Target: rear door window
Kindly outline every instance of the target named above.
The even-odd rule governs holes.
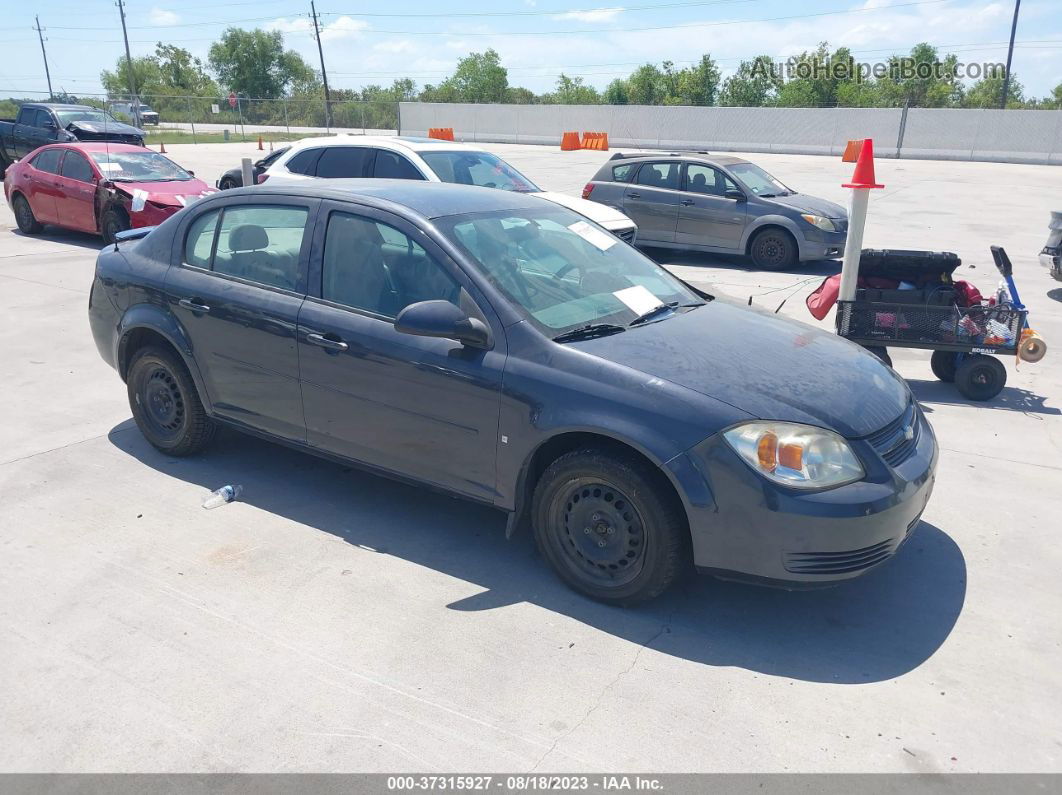
[[[87,160],[77,152],[68,150],[62,163],[61,174],[64,177],[86,183],[92,183],[95,177],[92,169]]]
[[[42,152],[34,158],[31,162],[34,168],[40,171],[48,173],[57,174],[59,170],[59,163],[63,150],[59,149],[49,149]]]
[[[333,146],[324,149],[317,164],[316,176],[323,178],[359,178],[368,176],[368,169],[371,159],[372,149],[368,147],[340,146]]]
[[[640,168],[636,180],[637,184],[665,189],[677,190],[679,186],[679,178],[680,170],[678,162],[665,163],[646,163]]]
[[[308,214],[306,207],[263,205],[229,206],[224,208],[217,233],[212,268],[215,272],[227,274],[258,283],[290,290],[294,290],[298,282],[299,262]]]
[[[211,256],[218,219],[221,211],[215,210],[201,215],[190,224],[185,240],[184,255],[185,263],[200,268],[209,269],[211,264]]]

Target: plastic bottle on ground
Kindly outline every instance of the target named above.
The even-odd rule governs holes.
[[[202,507],[206,509],[212,509],[237,499],[242,492],[242,485],[226,485],[212,492],[204,501]]]

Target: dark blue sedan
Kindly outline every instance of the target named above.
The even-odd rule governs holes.
[[[308,187],[234,189],[202,199],[148,232],[137,230],[100,254],[90,300],[91,327],[100,353],[125,379],[134,419],[147,440],[170,456],[203,450],[220,423],[495,506],[508,514],[508,533],[530,524],[541,552],[568,585],[599,600],[625,605],[656,596],[688,569],[793,587],[849,579],[890,558],[917,524],[932,489],[937,452],[934,434],[903,380],[874,356],[833,334],[722,302],[691,287],[582,216],[533,196],[450,184],[361,180]]]

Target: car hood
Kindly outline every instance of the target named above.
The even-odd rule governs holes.
[[[209,186],[198,178],[186,181],[160,182],[121,182],[115,183],[115,189],[128,193],[135,199],[139,197],[157,204],[168,205],[183,207],[206,195],[217,192],[215,188]]]
[[[577,212],[609,230],[634,227],[636,223],[623,213],[609,206],[561,193],[550,191],[535,192],[534,195],[563,206]]]
[[[780,204],[798,211],[830,218],[847,218],[847,212],[845,208],[833,202],[805,194],[796,193],[785,196],[780,196],[761,199],[765,202]]]
[[[877,431],[902,414],[911,398],[906,383],[872,354],[834,334],[809,325],[715,300],[698,308],[610,336],[570,344],[584,352],[677,384],[745,411],[756,418],[803,423],[832,429],[848,438],[859,438]]]
[[[73,122],[67,126],[67,130],[74,131],[80,130],[92,134],[113,134],[144,137],[144,132],[134,126],[118,122],[114,122],[102,123],[83,120]]]

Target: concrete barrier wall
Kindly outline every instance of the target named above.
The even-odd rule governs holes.
[[[488,105],[436,103],[400,103],[401,133],[424,136],[430,127],[453,127],[457,141],[559,145],[562,131],[607,131],[612,147],[840,155],[848,139],[873,137],[877,156],[925,159],[950,159],[1062,165],[1062,111],[1012,110],[909,109],[887,108],[745,108],[676,106],[550,105]]]

